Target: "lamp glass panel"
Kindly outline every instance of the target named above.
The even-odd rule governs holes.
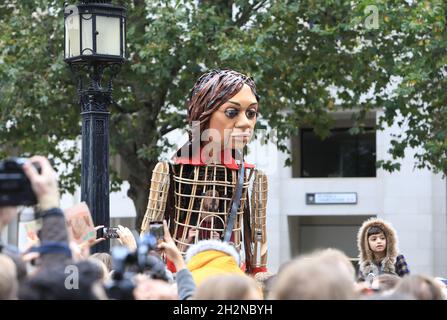
[[[112,17],[96,16],[97,43],[97,54],[104,54],[111,55],[120,56],[120,37],[121,25],[119,17]]]
[[[125,20],[123,17],[122,27],[123,43],[123,57],[127,56],[126,55],[126,33],[125,24]]]
[[[92,15],[90,14],[84,14],[81,19],[82,23],[82,54],[85,55],[89,55],[93,54],[93,36]]]
[[[65,58],[69,58],[81,55],[80,54],[80,30],[79,15],[75,14],[72,14],[65,19],[65,32],[66,30],[65,39]]]

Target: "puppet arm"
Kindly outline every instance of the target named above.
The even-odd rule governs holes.
[[[252,249],[251,273],[255,274],[259,272],[267,272],[267,254],[268,252],[266,230],[266,213],[267,207],[268,185],[267,177],[264,172],[256,169],[253,185],[251,200],[251,233]]]
[[[141,227],[141,234],[149,231],[150,222],[155,221],[162,221],[164,218],[164,216],[169,188],[170,179],[169,172],[169,166],[168,162],[158,162],[153,171],[152,176],[147,208],[145,213]]]

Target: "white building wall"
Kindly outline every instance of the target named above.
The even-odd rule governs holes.
[[[433,217],[432,221],[433,231],[433,265],[434,263],[433,270],[434,275],[446,277],[447,275],[447,213],[446,206],[447,202],[446,185],[446,180],[437,178],[432,180],[432,205]]]
[[[126,180],[121,187],[120,191],[110,193],[110,218],[132,218],[136,217],[136,210],[132,200],[127,196],[127,190],[129,189],[129,185]],[[80,188],[77,188],[75,194],[63,194],[61,201],[61,208],[64,209],[71,207],[80,202]]]
[[[406,158],[402,162],[400,172],[389,173],[382,170],[378,170],[377,178],[380,182],[383,193],[382,199],[377,200],[383,202],[383,211],[378,215],[391,222],[397,230],[399,238],[401,252],[406,256],[411,270],[420,273],[434,274],[434,270],[433,251],[434,253],[433,232],[433,217],[434,215],[433,206],[436,202],[433,192],[432,185],[434,181],[441,180],[441,177],[435,175],[427,169],[421,170],[414,168],[414,162],[413,158],[415,151],[408,148],[406,151]],[[397,127],[391,127],[385,131],[377,133],[377,155],[379,159],[388,158],[387,153],[390,143],[391,138],[390,134],[399,130]]]

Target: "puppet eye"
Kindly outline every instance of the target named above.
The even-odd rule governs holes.
[[[239,111],[237,109],[231,108],[229,108],[225,110],[225,115],[229,118],[234,118],[238,115]]]
[[[253,119],[257,116],[258,112],[254,109],[250,109],[246,111],[246,115],[248,119]]]

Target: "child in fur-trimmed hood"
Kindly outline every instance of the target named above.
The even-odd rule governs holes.
[[[399,253],[397,236],[396,232],[390,223],[378,218],[371,218],[363,223],[358,233],[357,240],[358,248],[360,253],[359,258],[359,262],[360,280],[365,280],[371,272],[375,277],[383,273],[395,274],[401,277],[410,273],[408,266],[403,255]]]

